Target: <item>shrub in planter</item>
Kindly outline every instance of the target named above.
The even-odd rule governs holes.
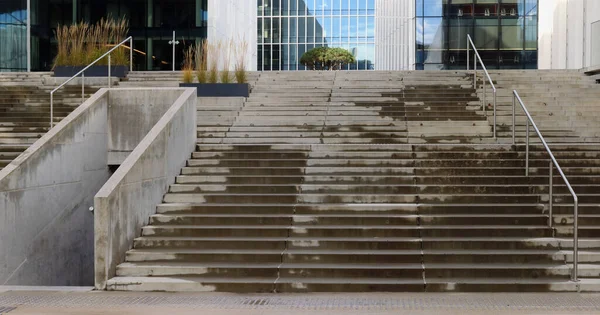
[[[234,68],[236,80],[239,83],[247,83],[246,62],[246,57],[248,50],[248,42],[245,40],[239,40],[235,45],[235,50],[236,62]]]
[[[125,18],[119,20],[109,19],[102,19],[97,23],[92,25],[84,22],[68,25],[58,26],[55,33],[57,44],[57,54],[54,61],[53,70],[55,70],[55,75],[72,76],[98,58],[126,38],[129,29],[128,22]],[[129,50],[124,47],[120,47],[111,53],[111,72],[116,75],[124,73],[123,69],[128,69],[129,61]],[[108,58],[103,58],[92,68],[85,74],[91,76],[95,75],[104,76],[107,72]],[[74,71],[72,74],[68,75],[69,71]]]
[[[184,60],[183,67],[182,72],[183,70],[183,76],[182,81],[185,83],[192,83],[194,78],[193,73],[194,68],[195,50],[193,46],[189,46],[184,53]]]
[[[233,47],[233,42],[229,40],[223,43],[222,47],[224,51],[222,53],[222,69],[223,69],[220,74],[221,83],[231,83],[232,79],[230,70],[231,62],[231,52],[234,46]]]
[[[299,61],[310,70],[340,70],[344,65],[356,62],[355,57],[348,51],[342,48],[318,47],[305,52]]]
[[[233,41],[219,42],[213,44],[203,40],[194,47],[190,47],[186,52],[184,58],[182,83],[179,83],[180,87],[193,87],[197,89],[197,95],[207,97],[249,97],[249,85],[245,83],[246,79],[245,70],[245,57],[240,63],[239,58],[234,66],[235,70],[235,77],[238,83],[232,83],[233,79],[232,73],[230,70],[232,54],[238,58],[238,53],[244,53],[247,51],[247,44],[241,46],[246,48],[240,50]],[[196,69],[196,74],[198,79],[198,83],[193,83],[193,69]],[[220,78],[221,83],[218,82]]]
[[[207,59],[209,48],[208,41],[205,39],[196,44],[195,50],[195,54],[194,58],[195,60],[196,74],[198,83],[206,83],[208,80],[207,63]]]
[[[218,82],[219,71],[218,68],[219,67],[220,51],[223,44],[219,41],[216,43],[209,43],[208,46],[209,59],[208,64],[208,83],[212,83],[214,84]]]

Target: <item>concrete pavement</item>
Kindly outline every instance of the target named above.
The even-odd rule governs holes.
[[[433,294],[393,293],[367,294],[244,294],[210,293],[160,293],[104,292],[92,291],[88,288],[42,288],[0,287],[0,314],[152,314],[164,314],[257,315],[288,314],[293,315],[306,313],[335,315],[342,314],[414,314],[418,315],[443,314],[456,314],[467,315],[484,313],[488,315],[497,314],[600,314],[600,294],[562,294],[535,293]]]

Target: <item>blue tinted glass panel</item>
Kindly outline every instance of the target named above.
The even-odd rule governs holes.
[[[424,0],[424,16],[442,16],[443,14],[443,3],[447,2],[447,0]]]
[[[415,65],[416,69],[465,69],[467,60],[467,34],[470,34],[487,68],[492,69],[524,69],[537,68],[538,30],[538,0],[414,0],[416,16],[415,27]],[[470,61],[474,61],[472,49]]]
[[[262,53],[261,64],[264,69],[278,69],[289,70],[304,69],[297,62],[305,51],[321,46],[346,48],[361,60],[345,68],[347,69],[375,69],[374,61],[375,47],[374,43],[375,33],[375,0],[271,0],[267,3],[263,0],[259,0],[259,5],[265,6],[260,10],[274,13],[273,17],[259,18],[259,26],[258,41],[268,44],[261,48]],[[267,62],[266,58],[270,58]]]

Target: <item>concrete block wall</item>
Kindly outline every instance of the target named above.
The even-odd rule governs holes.
[[[95,197],[95,285],[97,289],[105,289],[107,280],[116,275],[116,266],[125,260],[126,251],[132,246],[134,238],[140,235],[142,227],[147,224],[150,216],[155,213],[157,204],[161,202],[164,194],[194,150],[196,141],[196,105],[197,99],[195,89],[177,89],[184,92],[181,95],[136,147],[106,184],[101,189]]]

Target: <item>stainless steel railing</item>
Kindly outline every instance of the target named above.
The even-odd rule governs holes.
[[[512,132],[513,144],[516,144],[515,134],[516,124],[516,118],[515,114],[516,102],[518,101],[527,117],[526,124],[526,161],[525,172],[526,176],[529,176],[529,156],[530,138],[529,136],[530,124],[532,125],[542,144],[549,155],[551,160],[549,164],[549,226],[552,227],[553,223],[553,169],[556,168],[567,187],[574,200],[573,229],[573,268],[571,278],[572,281],[578,281],[578,198],[571,185],[541,133],[516,90],[513,90],[512,127]]]
[[[496,102],[497,90],[482,59],[481,58],[476,47],[475,46],[470,35],[468,33],[467,38],[467,71],[471,70],[470,69],[470,48],[472,47],[475,53],[474,64],[474,87],[477,91],[477,62],[479,61],[493,91],[493,137],[496,138],[497,132],[496,122],[497,118],[496,109]],[[483,101],[482,105],[484,113],[486,113],[486,97],[487,93],[486,80],[483,80]]]
[[[108,56],[108,87],[111,88],[111,58],[110,54],[115,50],[123,45],[129,41],[130,59],[130,71],[132,71],[133,63],[133,42],[132,35],[115,46],[107,52],[88,65],[83,69],[50,92],[50,128],[52,128],[54,124],[53,115],[53,99],[54,93],[60,89],[68,83],[80,75],[82,78],[81,82],[82,94],[81,96],[82,100],[82,104],[85,100],[84,84],[85,82],[85,71],[92,66],[107,56]]]

